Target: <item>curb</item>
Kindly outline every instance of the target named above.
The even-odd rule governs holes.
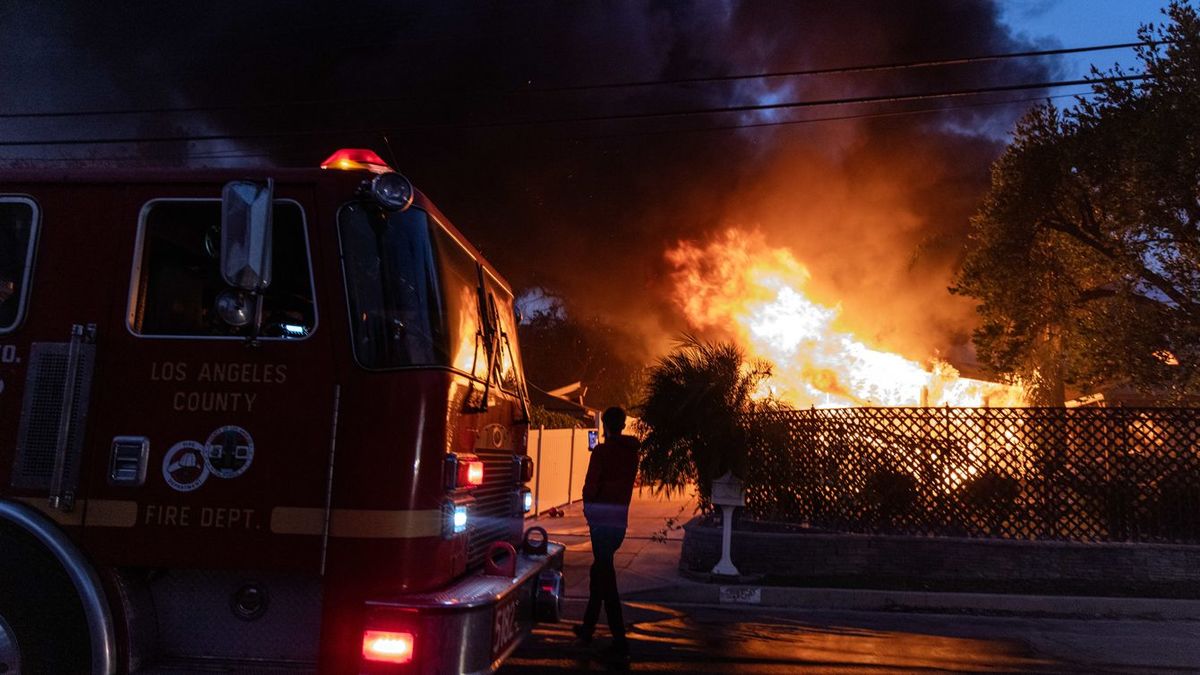
[[[725,606],[731,608],[771,607],[809,610],[878,612],[882,611],[1036,616],[1058,618],[1095,619],[1183,620],[1200,621],[1200,600],[1149,598],[1028,595],[815,588],[744,585],[720,585],[686,581],[679,585],[624,594],[622,600]]]

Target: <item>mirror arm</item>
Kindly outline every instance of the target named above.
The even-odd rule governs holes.
[[[519,372],[516,366],[517,363],[510,339],[506,331],[501,330],[500,335],[507,350],[515,371],[518,371],[517,376],[517,386],[521,407],[522,419],[516,420],[515,423],[520,423],[527,424],[531,423],[531,416],[527,388],[524,379],[523,372]]]
[[[495,327],[489,322],[482,264],[476,263],[477,275],[477,306],[480,329],[476,334],[476,350],[472,365],[472,380],[474,380],[478,351],[478,346],[480,339],[484,341],[486,360],[485,384],[480,405],[470,407],[474,412],[486,412],[489,408],[489,400],[494,368],[494,360],[496,352],[495,337]]]
[[[486,412],[489,408],[489,404],[490,392],[492,384],[491,363],[491,359],[489,356],[489,370],[485,380],[485,384],[479,408],[480,412]]]
[[[264,299],[261,288],[257,288],[251,292],[251,296],[254,300],[255,307],[254,312],[254,318],[251,325],[251,331],[246,340],[247,347],[257,347],[261,344],[258,338],[261,333]]]

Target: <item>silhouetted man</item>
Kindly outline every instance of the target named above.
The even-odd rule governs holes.
[[[614,557],[626,534],[629,507],[637,471],[639,442],[636,438],[622,434],[626,419],[624,409],[610,406],[601,416],[606,441],[597,445],[592,452],[583,488],[584,514],[589,526],[594,560],[590,572],[589,598],[582,624],[572,629],[585,644],[591,641],[603,604],[613,639],[608,656],[620,661],[628,661],[628,647],[616,579]]]

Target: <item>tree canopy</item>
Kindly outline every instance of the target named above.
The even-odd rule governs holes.
[[[995,371],[1026,382],[1038,403],[1061,404],[1065,385],[1085,388],[1105,383],[1127,383],[1159,395],[1180,397],[1200,394],[1200,18],[1188,2],[1172,2],[1166,24],[1142,26],[1137,52],[1144,79],[1114,80],[1138,73],[1092,71],[1098,80],[1092,96],[1063,111],[1048,103],[1032,110],[1018,125],[1011,145],[993,167],[991,190],[973,221],[969,249],[952,291],[977,298],[982,322],[974,337],[980,359]]]
[[[538,305],[525,313],[518,330],[527,375],[531,383],[543,389],[552,389],[579,381],[587,388],[585,402],[590,406],[601,409],[613,405],[632,408],[640,396],[645,367],[636,340],[619,327],[595,315],[581,315],[569,310],[562,299],[541,289],[535,289]]]

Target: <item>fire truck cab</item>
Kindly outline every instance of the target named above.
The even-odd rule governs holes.
[[[244,170],[85,170],[0,173],[0,673],[361,672],[490,673],[519,644],[536,620],[557,620],[561,605],[563,549],[538,528],[523,531],[533,467],[526,453],[528,410],[510,286],[432,203],[370,151],[339,151],[319,168]]]

